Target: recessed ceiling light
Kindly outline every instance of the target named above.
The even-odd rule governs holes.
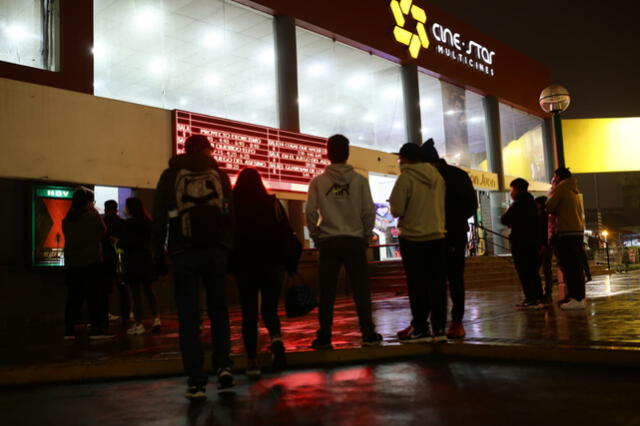
[[[404,123],[402,122],[397,122],[393,124],[393,128],[396,129],[401,129]]]
[[[376,119],[376,115],[371,113],[367,114],[363,117],[363,119],[364,121],[369,122],[374,122]]]
[[[202,43],[205,48],[211,49],[217,47],[222,44],[223,38],[222,34],[218,31],[211,31],[206,33],[203,39]]]
[[[184,106],[188,104],[188,100],[185,98],[180,98],[179,102],[180,106]]]
[[[317,62],[317,63],[312,64],[308,67],[307,71],[310,76],[315,77],[320,76],[326,74],[328,68],[326,64],[321,62]]]
[[[273,48],[266,48],[261,51],[258,55],[258,59],[261,63],[266,64],[270,64],[274,63],[275,59],[274,52]]]
[[[310,98],[305,96],[302,96],[298,98],[298,104],[301,106],[307,106],[311,104],[312,103]]]
[[[141,8],[135,15],[135,20],[136,28],[140,30],[148,30],[159,27],[162,22],[162,13],[159,9],[152,7],[149,6]]]
[[[473,116],[475,117],[471,117],[468,121],[471,123],[479,123],[485,120],[484,119],[482,116]]]
[[[262,84],[263,85],[258,85],[254,87],[253,94],[257,96],[265,96],[267,95],[269,91],[267,86]]]
[[[217,74],[213,73],[214,72],[209,72],[204,76],[204,80],[205,84],[214,86],[218,84],[220,80]]]
[[[30,36],[27,30],[22,25],[18,24],[13,24],[6,27],[4,31],[6,35],[11,41],[16,42],[20,41]]]
[[[368,76],[365,74],[353,74],[347,81],[347,87],[351,89],[360,89],[366,86],[366,85],[368,81]]]
[[[388,88],[384,89],[383,94],[384,98],[389,99],[394,99],[400,96],[401,92],[400,88],[394,87],[386,87]]]
[[[345,107],[341,105],[337,105],[337,106],[332,107],[330,111],[334,114],[338,115],[344,113],[346,109]]]
[[[167,69],[167,65],[166,60],[165,60],[161,58],[153,59],[149,66],[149,70],[152,74],[157,75],[161,75],[165,73]]]

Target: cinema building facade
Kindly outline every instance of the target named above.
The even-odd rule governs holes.
[[[350,163],[369,179],[380,218],[385,218],[385,204],[399,169],[393,152],[403,143],[434,138],[438,152],[449,162],[469,170],[482,204],[474,221],[499,232],[496,220],[509,201],[504,186],[515,176],[529,179],[534,190],[545,191],[554,162],[548,123],[537,103],[539,92],[550,83],[546,67],[431,6],[427,0],[330,0],[310,2],[291,0],[86,0],[6,0],[0,7],[0,77],[1,129],[0,186],[3,192],[2,225],[9,240],[0,253],[5,286],[25,286],[14,294],[46,288],[54,268],[36,268],[61,264],[63,253],[58,228],[70,191],[76,184],[95,185],[98,203],[109,198],[123,199],[133,193],[149,201],[157,179],[172,154],[182,150],[185,137],[199,132],[210,137],[216,158],[232,179],[243,166],[258,167],[271,190],[283,200],[300,235],[305,235],[302,210],[308,181],[326,165],[324,140],[333,133],[345,133],[353,145]],[[376,229],[381,242],[391,242],[394,234],[381,225]],[[381,260],[398,256],[396,252],[382,249],[374,256]]]

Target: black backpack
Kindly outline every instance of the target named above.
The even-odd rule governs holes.
[[[209,169],[198,171],[192,171],[181,168],[177,174],[175,187],[176,193],[176,207],[178,214],[179,225],[182,235],[191,245],[205,247],[217,243],[221,240],[223,225],[223,216],[228,214],[228,210],[224,196],[221,177],[218,171],[214,169]]]

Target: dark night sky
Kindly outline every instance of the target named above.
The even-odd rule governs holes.
[[[526,0],[522,1],[504,0],[463,1],[447,0],[428,0],[427,4],[432,4],[452,15],[544,64],[550,69],[552,82],[566,86],[572,95],[572,103],[564,116],[568,118],[617,117],[640,116],[640,3],[635,0],[616,0],[604,1],[582,0]]]

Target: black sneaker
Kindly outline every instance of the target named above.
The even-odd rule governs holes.
[[[369,336],[363,338],[362,341],[362,347],[367,347],[378,346],[382,345],[383,339],[382,335],[378,334],[380,333],[374,333]]]
[[[274,369],[282,370],[282,369],[286,368],[287,363],[285,353],[285,348],[281,338],[279,337],[274,337],[271,342],[270,349],[272,356],[272,365]]]
[[[433,341],[433,337],[429,331],[423,331],[421,332],[414,330],[410,334],[400,337],[399,340],[402,343],[427,343]]]
[[[311,348],[318,350],[329,350],[333,349],[333,346],[330,340],[323,339],[319,338],[317,338],[313,340],[311,344]]]
[[[231,371],[231,367],[219,368],[217,372],[218,384],[218,393],[228,392],[232,391],[235,384],[234,378]]]
[[[201,384],[202,385],[189,385],[185,394],[185,397],[191,401],[201,401],[206,399],[206,392],[205,385]]]

